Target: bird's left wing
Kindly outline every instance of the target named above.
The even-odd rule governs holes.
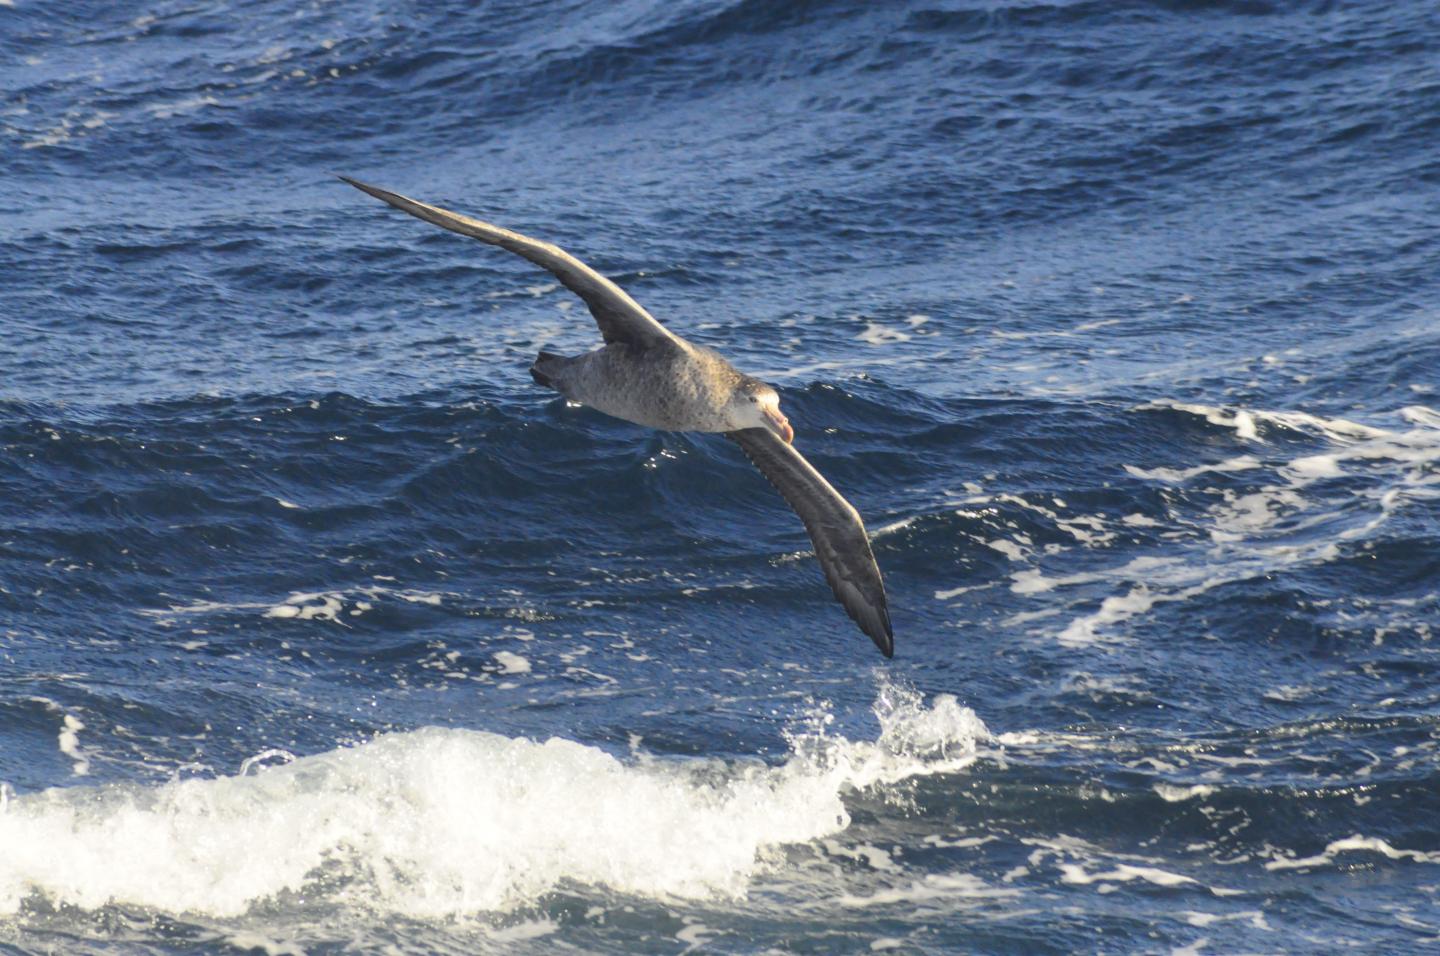
[[[838,601],[887,658],[893,656],[893,636],[884,585],[859,514],[798,451],[765,428],[754,428],[725,433],[738,445],[798,514],[806,526],[827,579]]]
[[[681,341],[613,282],[557,246],[342,176],[341,180],[370,195],[416,217],[446,229],[510,251],[549,271],[567,288],[583,300],[594,317],[606,343],[622,342],[644,348]]]

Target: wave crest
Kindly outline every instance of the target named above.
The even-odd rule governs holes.
[[[370,741],[234,777],[183,780],[152,788],[120,786],[57,789],[11,799],[0,813],[0,913],[16,913],[30,896],[88,909],[123,904],[233,918],[266,899],[287,906],[334,904],[424,919],[526,907],[567,880],[650,898],[740,897],[757,871],[779,861],[778,848],[839,833],[851,822],[843,798],[847,792],[968,766],[987,734],[979,718],[946,695],[927,705],[915,691],[884,683],[876,707],[883,731],[874,743],[828,735],[823,714],[815,714],[791,736],[792,750],[783,763],[664,760],[644,755],[621,759],[599,748],[556,737],[541,742],[470,730],[432,728],[382,735]]]

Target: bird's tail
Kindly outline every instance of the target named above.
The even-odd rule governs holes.
[[[569,359],[557,354],[541,351],[537,356],[529,371],[536,383],[543,386],[558,389],[556,378]]]

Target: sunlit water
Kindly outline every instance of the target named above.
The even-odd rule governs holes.
[[[575,2],[566,4],[0,3],[0,942],[14,952],[1004,952],[1417,952],[1440,945],[1440,243],[1439,18],[1432,4]],[[797,518],[723,439],[649,432],[558,401],[525,374],[538,348],[575,354],[599,342],[583,304],[524,262],[413,221],[334,181],[342,172],[557,241],[614,277],[663,321],[779,385],[801,449],[865,514],[891,596],[898,655],[886,665],[830,597]]]

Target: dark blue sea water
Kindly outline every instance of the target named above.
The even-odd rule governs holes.
[[[924,952],[1405,953],[1440,948],[1440,6],[1426,2],[767,2],[744,0],[505,2],[0,0],[0,952],[24,953]],[[898,653],[887,665],[831,599],[799,521],[728,441],[643,430],[555,398],[525,372],[538,348],[576,354],[600,343],[583,305],[526,262],[412,220],[335,181],[345,173],[560,243],[613,277],[668,325],[779,386],[801,449],[865,515],[890,592]]]

